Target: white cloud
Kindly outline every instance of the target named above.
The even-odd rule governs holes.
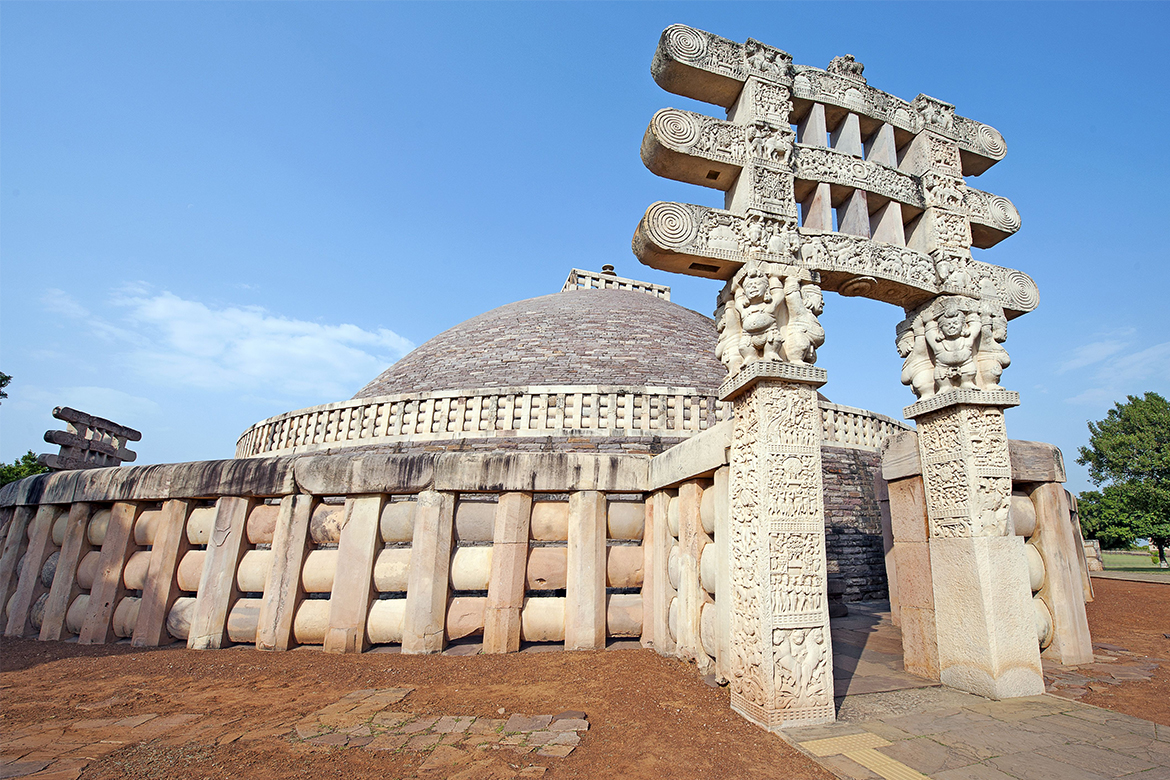
[[[48,389],[40,387],[25,387],[16,399],[20,408],[45,413],[51,427],[61,428],[65,424],[56,422],[47,412],[57,406],[66,406],[131,427],[138,427],[144,418],[154,417],[160,413],[159,404],[150,399],[136,396],[114,388],[95,386],[75,386]]]
[[[217,308],[164,291],[159,293],[141,282],[124,286],[112,299],[118,313],[117,323],[93,313],[62,290],[48,290],[41,300],[49,311],[84,322],[88,331],[106,340],[124,343],[116,356],[137,377],[159,385],[217,392],[243,392],[315,402],[344,399],[414,347],[411,342],[386,328],[370,331],[351,324],[333,325],[285,317],[258,306]]]
[[[1061,374],[1096,363],[1121,351],[1127,346],[1126,342],[1113,340],[1109,341],[1099,341],[1083,345],[1073,353],[1073,357],[1058,368],[1057,373]]]
[[[83,318],[89,316],[89,311],[64,291],[56,288],[50,288],[41,296],[41,301],[46,310],[64,316],[75,319]]]
[[[1069,404],[1100,405],[1122,400],[1125,395],[1142,393],[1156,385],[1170,385],[1170,341],[1148,347],[1129,354],[1113,357],[1094,371],[1090,387],[1068,399]]]
[[[115,300],[124,310],[126,319],[143,342],[126,356],[134,372],[162,384],[216,390],[273,392],[285,396],[341,399],[413,348],[411,342],[386,328],[370,332],[352,324],[330,325],[278,316],[261,307],[213,308],[201,302],[183,299],[169,292],[151,293],[138,289]]]

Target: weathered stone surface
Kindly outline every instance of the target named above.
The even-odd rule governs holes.
[[[568,501],[534,501],[532,511],[530,530],[531,538],[538,541],[568,541]]]
[[[1019,440],[1009,440],[1009,447],[1012,470],[1012,480],[1018,482],[1051,482],[1062,483],[1067,481],[1062,453],[1059,448],[1052,444]]]
[[[371,605],[367,625],[367,631],[370,642],[376,644],[402,643],[403,639],[406,610],[406,599],[377,599]]]
[[[282,496],[295,492],[293,473],[293,458],[257,458],[244,460],[224,460],[162,465],[87,470],[81,473],[72,500],[85,501],[136,500],[161,500],[171,498],[202,498],[228,495],[245,497]]]
[[[639,540],[643,539],[645,520],[645,504],[640,501],[609,501],[607,515],[608,538],[626,540]]]
[[[998,536],[969,538],[937,538],[930,541],[930,556],[935,598],[936,627],[941,681],[947,685],[994,699],[1038,695],[1045,691],[1031,607],[1031,592],[1027,579],[1027,568],[1021,537]]]
[[[133,527],[142,507],[137,503],[119,502],[114,504],[110,515],[109,524],[102,543],[97,570],[89,596],[88,609],[78,639],[80,644],[98,644],[113,641],[115,637],[113,621],[115,609],[126,593],[123,577],[125,562],[139,549],[133,538]]]
[[[521,615],[521,640],[528,642],[560,642],[565,640],[566,599],[562,597],[525,597]]]
[[[448,639],[458,639],[477,634],[482,634],[485,626],[485,613],[488,600],[484,597],[477,597],[462,596],[451,598],[447,609],[445,625]]]
[[[462,542],[491,542],[493,538],[497,505],[493,502],[460,500],[456,503],[454,533],[454,540]]]
[[[646,487],[649,458],[642,456],[614,456],[571,453],[499,453],[487,455],[463,455],[443,454],[438,457],[435,468],[435,487],[439,490],[464,491],[505,491],[538,492],[591,490],[617,492],[642,492]]]
[[[644,578],[644,552],[642,547],[620,546],[606,547],[606,586],[613,588],[637,588],[641,586]]]
[[[240,595],[236,579],[236,573],[240,560],[247,549],[246,530],[246,518],[254,500],[240,497],[223,497],[217,503],[214,527],[208,544],[194,610],[191,615],[187,644],[189,649],[218,649],[228,640],[226,629],[228,615]]]
[[[7,619],[4,633],[5,637],[19,637],[38,632],[40,627],[31,624],[31,610],[38,597],[49,590],[41,581],[42,567],[55,549],[52,540],[52,529],[58,517],[65,510],[48,504],[40,505],[27,533],[28,540],[20,573],[12,596],[6,603]]]
[[[597,376],[605,376],[612,385],[699,388],[712,391],[722,377],[722,369],[713,355],[715,336],[707,317],[642,292],[619,290],[582,290],[564,292],[508,304],[473,318],[432,339],[396,363],[357,394],[355,398],[461,387],[490,388],[523,385],[590,385]],[[580,334],[588,334],[593,347],[588,354],[580,350]],[[637,323],[639,337],[630,339],[630,323]],[[681,366],[675,356],[682,354],[694,357]],[[515,357],[522,352],[527,359],[519,363]]]
[[[402,653],[436,653],[443,649],[449,573],[454,520],[455,498],[451,493],[425,491],[418,495],[412,545],[411,567],[405,607],[406,611],[402,648]]]
[[[731,442],[731,421],[727,420],[671,448],[651,460],[649,472],[649,489],[655,490],[679,484],[685,480],[708,475],[727,463],[727,455]]]
[[[484,642],[483,649],[485,653],[505,653],[519,651],[520,643],[521,617],[525,588],[531,515],[533,506],[531,494],[513,492],[501,495],[495,509],[490,578],[484,622]]]
[[[565,642],[567,650],[604,649],[606,621],[605,609],[606,549],[606,502],[604,494],[597,491],[580,491],[571,494],[569,504],[569,533],[567,563],[568,575],[566,595]]]
[[[764,379],[745,387],[745,392],[735,399],[736,421],[730,469],[730,536],[731,596],[730,680],[732,708],[766,729],[834,721],[832,663],[829,634],[819,417],[816,390],[810,385]]]
[[[331,599],[329,630],[324,641],[324,652],[337,653],[363,652],[370,644],[366,630],[369,608],[374,595],[373,582],[374,562],[383,545],[380,534],[380,521],[384,499],[381,495],[346,499],[346,519],[338,548],[338,558]]]
[[[411,542],[413,534],[415,502],[411,500],[406,501],[388,501],[384,507],[381,520],[381,532],[383,541],[388,543]]]
[[[333,455],[305,456],[293,459],[296,485],[302,492],[317,495],[347,495],[377,493],[412,493],[428,488],[434,479],[434,457],[426,454],[398,455],[343,454]]]
[[[165,503],[158,523],[154,530],[148,568],[142,590],[142,601],[131,644],[141,647],[152,647],[160,645],[167,636],[166,621],[171,608],[182,592],[178,584],[177,575],[179,563],[190,549],[185,527],[189,515],[195,503],[186,499],[171,499]]]
[[[1092,663],[1093,651],[1085,607],[1085,594],[1081,579],[1079,552],[1083,547],[1070,522],[1070,510],[1063,487],[1057,482],[1044,482],[1032,491],[1031,500],[1036,508],[1036,530],[1029,541],[1042,555],[1044,567],[1043,583],[1037,595],[1047,605],[1052,621],[1053,639],[1044,647],[1043,656],[1067,665]]]
[[[922,470],[919,450],[917,433],[913,431],[905,431],[891,436],[883,442],[881,467],[883,478],[888,482],[922,474]]]
[[[641,594],[621,594],[615,593],[606,595],[606,634],[611,637],[639,637],[643,629],[643,598]]]
[[[301,574],[309,551],[308,533],[314,501],[310,495],[295,495],[283,497],[273,531],[272,548],[273,567],[264,590],[263,602],[257,619],[256,648],[262,650],[288,650],[296,644],[293,629],[296,613],[305,595]]]
[[[675,598],[676,592],[668,577],[670,551],[675,541],[669,530],[668,511],[671,497],[668,492],[659,490],[653,493],[647,501],[646,529],[643,542],[646,570],[643,586],[644,614],[642,640],[643,646],[652,648],[662,655],[672,654],[675,648],[675,642],[668,625],[670,603]]]
[[[61,639],[66,631],[66,618],[69,607],[82,591],[78,583],[77,572],[80,561],[91,549],[86,534],[86,526],[93,510],[92,505],[77,502],[71,506],[67,515],[65,531],[60,543],[61,549],[57,564],[57,572],[51,585],[39,636],[42,641],[55,641]]]

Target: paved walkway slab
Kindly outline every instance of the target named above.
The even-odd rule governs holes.
[[[1077,702],[1073,698],[1087,686],[1147,677],[1154,666],[1119,649],[1098,645],[1096,663],[1078,667],[1045,667],[1050,689],[1058,694],[995,701],[934,684],[905,672],[901,665],[900,632],[889,621],[888,605],[881,603],[850,605],[850,617],[832,620],[838,716],[835,724],[784,731],[784,737],[842,778],[858,780],[1170,780],[1170,727]]]

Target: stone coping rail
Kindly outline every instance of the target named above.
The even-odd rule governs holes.
[[[696,388],[576,386],[527,386],[522,387],[398,394],[338,402],[293,411],[258,422],[240,436],[236,450],[236,458],[307,453],[340,447],[500,437],[560,437],[617,439],[653,436],[687,439],[730,418],[730,405]],[[822,401],[823,439],[828,445],[877,450],[885,437],[910,427],[884,415]]]

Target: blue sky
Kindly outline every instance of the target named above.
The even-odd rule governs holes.
[[[1170,24],[1167,4],[394,3],[6,3],[0,6],[0,370],[16,377],[0,410],[0,459],[9,461],[30,448],[42,453],[53,405],[70,405],[141,429],[140,463],[231,457],[237,435],[254,421],[291,409],[345,399],[407,350],[464,319],[504,303],[557,291],[570,268],[614,263],[621,274],[672,285],[676,303],[710,314],[718,285],[642,268],[628,245],[641,213],[657,199],[721,206],[721,193],[656,178],[639,162],[639,141],[654,111],[667,105],[717,114],[718,109],[664,93],[648,75],[660,30],[678,21],[737,40],[753,37],[793,53],[796,62],[824,67],[834,54],[854,53],[871,84],[908,100],[922,92],[956,104],[959,113],[997,127],[1008,141],[1008,157],[972,184],[1011,199],[1022,213],[1023,229],[978,258],[1029,272],[1041,288],[1041,307],[1010,324],[1004,385],[1021,393],[1023,405],[1007,413],[1009,436],[1057,443],[1069,460],[1071,490],[1086,488],[1084,470],[1072,463],[1087,427],[1126,395],[1152,390],[1170,396],[1166,181],[1170,173],[1164,36]],[[914,397],[902,384],[893,338],[899,308],[829,294],[824,317],[828,343],[819,351],[830,399],[896,416]]]

